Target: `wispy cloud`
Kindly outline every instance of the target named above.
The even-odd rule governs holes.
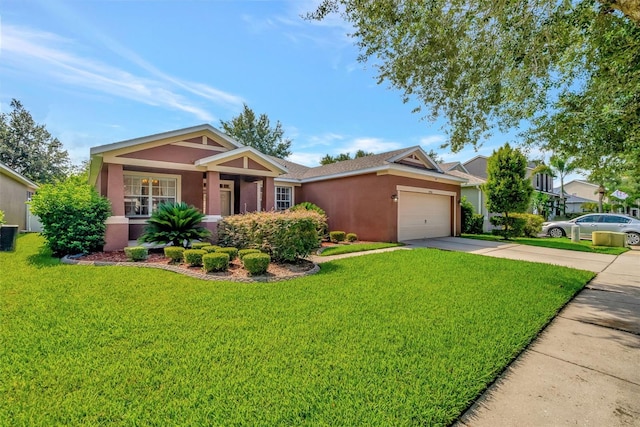
[[[107,39],[103,40],[111,50],[128,60],[141,69],[136,73],[97,60],[76,52],[87,51],[86,46],[80,46],[73,40],[61,37],[56,34],[25,27],[3,24],[2,29],[2,66],[10,66],[18,71],[44,76],[58,82],[132,100],[150,105],[182,111],[205,121],[212,121],[216,118],[207,111],[204,104],[208,101],[227,106],[237,107],[242,105],[242,98],[204,84],[184,81],[163,73],[133,52]],[[194,95],[200,99],[197,103],[190,98]]]
[[[439,146],[446,141],[446,137],[442,135],[431,135],[424,137],[420,138],[420,145],[427,146],[437,145]]]

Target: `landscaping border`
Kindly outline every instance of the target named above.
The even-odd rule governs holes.
[[[225,276],[217,276],[198,271],[188,270],[177,266],[165,264],[148,264],[136,262],[121,262],[99,261],[85,261],[72,259],[68,256],[64,256],[60,261],[64,264],[71,265],[108,266],[117,266],[147,268],[152,268],[170,271],[187,276],[203,280],[214,281],[220,281],[248,283],[264,282],[278,282],[285,281],[314,274],[320,271],[320,266],[313,261],[314,267],[307,271],[277,277],[259,276],[243,278],[236,278]]]

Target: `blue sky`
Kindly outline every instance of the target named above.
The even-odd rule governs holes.
[[[3,0],[1,4],[0,109],[8,113],[11,98],[19,99],[36,120],[62,141],[75,163],[88,158],[89,147],[205,123],[218,127],[220,119],[228,120],[240,113],[244,102],[257,113],[266,113],[274,124],[278,119],[292,141],[292,161],[312,166],[324,155],[363,150],[375,153],[419,144],[426,150],[435,149],[445,161],[467,160],[478,154],[490,155],[493,149],[512,139],[509,135],[496,135],[477,152],[470,148],[455,154],[438,148],[446,139],[442,122],[431,123],[410,112],[416,104],[402,104],[401,92],[377,83],[372,65],[357,62],[358,51],[348,33],[351,29],[337,16],[319,23],[304,21],[299,15],[312,10],[317,1],[295,0],[268,1],[76,0]]]

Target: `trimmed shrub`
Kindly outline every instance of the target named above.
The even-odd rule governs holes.
[[[207,253],[202,256],[203,268],[204,272],[211,272],[226,271],[228,268],[230,259],[228,253],[216,252],[211,253]]]
[[[221,248],[221,247],[216,245],[212,245],[208,244],[210,245],[205,246],[199,249],[205,250],[207,253],[211,253],[215,252]]]
[[[144,233],[138,240],[139,242],[168,244],[171,243],[175,246],[187,246],[191,240],[201,240],[210,236],[211,232],[205,228],[199,225],[205,215],[194,207],[183,202],[179,203],[161,203],[146,222],[147,224],[144,229]]]
[[[124,247],[124,251],[129,261],[142,261],[147,259],[148,253],[148,248],[141,246],[134,246],[130,247]]]
[[[318,206],[310,202],[302,202],[298,204],[297,204],[290,208],[291,211],[299,211],[301,210],[314,211],[318,213],[323,216],[326,216],[326,212]]]
[[[473,214],[469,222],[468,223],[469,227],[467,233],[472,234],[482,234],[484,231],[484,216],[481,214]]]
[[[522,236],[524,232],[524,228],[526,223],[526,220],[520,217],[514,216],[509,216],[507,221],[505,221],[505,217],[501,216],[494,216],[490,218],[491,225],[492,224],[495,226],[500,228],[492,230],[492,234],[501,236],[505,239]],[[505,231],[505,224],[508,223],[508,231]],[[516,213],[511,215],[517,215]]]
[[[168,246],[164,248],[164,255],[171,260],[172,263],[179,263],[183,260],[184,256],[184,253],[185,249],[181,246]]]
[[[262,253],[251,253],[245,255],[243,259],[243,264],[245,269],[252,275],[258,275],[266,273],[270,262],[270,258],[268,254]]]
[[[330,241],[335,243],[344,241],[347,234],[343,231],[332,231],[329,233],[330,239]]]
[[[105,198],[100,196],[94,187],[88,184],[81,177],[72,177],[64,181],[54,184],[47,184],[40,186],[36,193],[32,198],[31,207],[33,214],[39,216],[43,227],[42,234],[47,241],[47,245],[56,256],[72,254],[96,252],[103,248],[106,227],[105,222],[111,213],[110,202]]]
[[[5,224],[5,218],[4,220],[5,215],[4,211],[0,210],[0,226],[4,224]]]
[[[211,246],[211,243],[207,242],[195,242],[191,244],[191,249],[203,249],[208,246]]]
[[[300,257],[304,257],[320,246],[321,238],[321,231],[326,225],[326,218],[314,211],[300,210],[280,212],[258,212],[226,217],[218,224],[218,240],[221,245],[243,248],[254,248],[269,254],[272,260],[278,262],[295,261]]]
[[[349,242],[354,242],[358,240],[358,238],[357,234],[353,233],[348,233],[346,236],[346,240]]]
[[[188,249],[183,252],[184,261],[191,266],[202,266],[202,258],[207,252],[203,250],[199,249]]]
[[[238,251],[238,258],[242,261],[245,255],[253,253],[261,253],[261,251],[256,249],[242,249]]]
[[[230,261],[232,261],[237,257],[238,253],[238,249],[234,247],[220,247],[222,248],[218,248],[215,252],[220,253],[225,253],[229,255],[229,257]]]
[[[524,236],[529,237],[537,237],[541,233],[542,227],[542,223],[544,222],[544,218],[542,216],[533,214],[525,213],[519,213],[511,215],[514,217],[524,219],[524,224],[522,232]]]

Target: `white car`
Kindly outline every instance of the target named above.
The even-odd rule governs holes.
[[[599,213],[593,213],[581,216],[568,221],[544,222],[542,228],[542,232],[551,237],[557,237],[570,236],[572,226],[577,225],[580,227],[580,239],[590,239],[593,231],[604,231],[623,232],[627,234],[627,243],[630,245],[640,245],[640,220],[621,214]]]

